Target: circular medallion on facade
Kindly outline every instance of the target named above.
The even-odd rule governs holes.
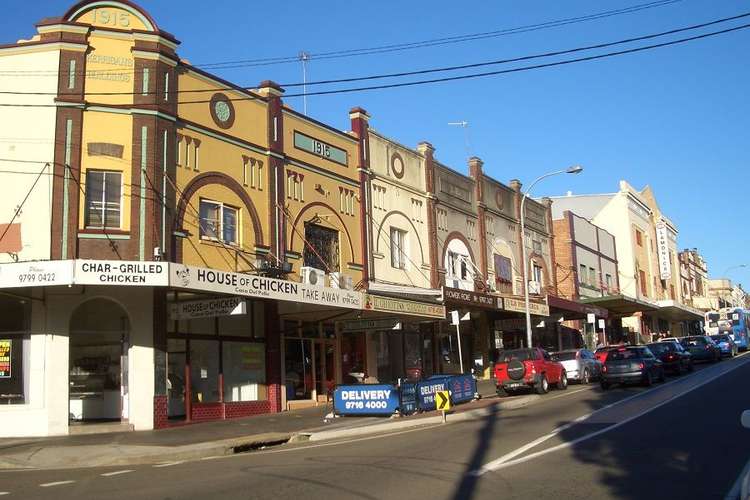
[[[403,178],[404,174],[404,162],[400,154],[396,152],[391,157],[391,170],[395,176],[395,177],[399,179]]]
[[[230,128],[233,124],[235,117],[234,107],[228,97],[222,93],[215,93],[211,99],[210,104],[210,109],[211,115],[215,123],[220,127],[224,129]]]
[[[503,193],[501,190],[497,190],[496,193],[495,199],[498,209],[502,210],[504,205],[504,202]]]

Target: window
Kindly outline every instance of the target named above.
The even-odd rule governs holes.
[[[642,247],[643,245],[642,237],[642,233],[639,229],[635,229],[636,241],[637,245]]]
[[[4,312],[0,317],[0,405],[23,404],[28,403],[29,375],[31,357],[29,329],[31,314],[30,301],[25,302],[13,297],[0,296],[0,310]]]
[[[72,58],[69,62],[68,86],[68,89],[74,89],[75,87],[75,82],[76,60]]]
[[[412,198],[411,202],[412,208],[412,219],[414,222],[421,223],[423,222],[423,217],[422,212],[423,202],[420,200]]]
[[[306,243],[304,248],[303,257],[304,265],[323,270],[326,272],[334,272],[339,271],[339,236],[338,231],[308,222],[305,226],[305,237]]]
[[[598,287],[597,273],[595,269],[593,268],[589,268],[589,284],[594,287]]]
[[[293,199],[299,201],[304,201],[304,175],[291,171],[287,171],[287,198]]]
[[[86,191],[85,224],[87,228],[103,229],[108,228],[120,228],[122,172],[90,170],[86,174]]]
[[[454,252],[448,251],[448,260],[447,277],[454,279],[466,280],[470,279],[468,265],[467,263],[468,257]]]
[[[183,162],[182,146],[183,140],[183,136],[179,134],[177,134],[176,139],[176,165],[181,166]]]
[[[355,194],[352,190],[341,187],[339,187],[340,195],[340,212],[351,216],[355,215],[354,208]]]
[[[448,214],[446,210],[438,208],[436,211],[437,215],[437,225],[438,229],[444,231],[448,231]]]
[[[641,294],[644,296],[648,296],[647,289],[647,284],[645,272],[643,270],[639,270],[638,272],[640,288]]]
[[[193,139],[192,142],[194,145],[193,166],[194,171],[198,171],[199,169],[199,153],[200,141],[196,139]]]
[[[238,244],[238,209],[221,203],[207,200],[200,200],[200,217],[199,226],[201,238],[218,240],[232,244]]]
[[[143,68],[142,73],[142,95],[144,96],[148,95],[149,91],[149,72],[150,72],[149,68]]]
[[[168,101],[169,97],[169,72],[164,73],[164,101]]]
[[[223,393],[225,402],[266,400],[266,366],[265,361],[266,351],[264,343],[254,343],[223,341],[222,345],[223,369]]]
[[[385,203],[385,196],[386,190],[384,187],[373,185],[373,207],[377,209],[386,210]]]
[[[674,285],[672,284],[670,284],[670,297],[672,300],[676,300],[675,289]]]
[[[579,264],[579,283],[582,284],[586,284],[588,275],[587,270],[587,266],[583,264]]]
[[[390,228],[391,254],[391,267],[399,269],[406,269],[406,232],[396,228]]]
[[[494,241],[495,237],[494,219],[490,216],[486,216],[485,219],[485,230],[487,235],[491,241]]]
[[[503,283],[512,283],[512,268],[511,259],[502,255],[494,254],[494,260],[496,281]]]
[[[542,267],[535,263],[533,263],[532,271],[532,275],[533,281],[534,281],[538,282],[540,287],[543,286],[543,282],[542,278],[543,276],[542,271]]]
[[[466,220],[467,230],[467,238],[472,241],[476,241],[476,225],[474,221],[468,219]]]
[[[606,278],[605,276],[607,290],[612,290],[612,275],[608,274],[606,274]]]
[[[542,253],[542,245],[541,241],[536,240],[532,240],[532,248],[533,252],[539,255],[543,254]]]

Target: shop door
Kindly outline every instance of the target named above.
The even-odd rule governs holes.
[[[311,339],[299,338],[285,338],[285,374],[286,396],[287,401],[298,400],[309,400],[313,398],[313,342]]]
[[[327,340],[317,340],[313,343],[315,348],[314,357],[315,383],[316,397],[318,402],[327,402],[332,394],[335,383],[335,346],[334,342]]]
[[[182,339],[168,339],[168,351],[167,358],[168,368],[167,381],[168,403],[168,417],[177,419],[184,418],[186,414],[185,399],[186,394],[185,389],[186,359],[186,341]]]

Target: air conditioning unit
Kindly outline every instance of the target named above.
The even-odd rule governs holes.
[[[300,268],[300,272],[301,282],[305,284],[317,286],[325,286],[325,281],[326,273],[322,270],[312,267],[304,266]]]
[[[541,289],[540,284],[538,281],[529,281],[528,284],[528,290],[530,294],[537,294],[537,295],[541,293]]]
[[[352,277],[344,274],[340,272],[333,272],[329,274],[330,283],[330,287],[333,288],[352,290],[354,286]]]
[[[495,284],[493,279],[487,279],[486,282],[487,289],[490,291],[496,291]]]

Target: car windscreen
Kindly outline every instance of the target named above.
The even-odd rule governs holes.
[[[714,335],[710,337],[713,341],[717,343],[722,342],[728,342],[729,340],[728,336],[724,335]]]
[[[612,361],[623,360],[638,359],[642,357],[642,351],[639,349],[627,349],[623,350],[613,350],[609,352],[607,359],[608,363],[611,359]]]
[[[576,358],[576,351],[571,351],[573,352],[564,352],[552,353],[551,357],[552,357],[553,360],[558,361],[563,361],[572,360]]]
[[[686,337],[688,338],[684,338],[681,342],[684,346],[698,346],[705,345],[707,342],[705,338],[703,337]]]
[[[649,349],[651,350],[653,354],[658,355],[663,353],[670,352],[674,350],[673,343],[671,342],[663,342],[657,343],[648,344]]]
[[[504,351],[500,353],[498,358],[498,362],[504,363],[508,363],[512,360],[525,361],[534,359],[533,351],[528,349],[519,349],[515,350]]]

